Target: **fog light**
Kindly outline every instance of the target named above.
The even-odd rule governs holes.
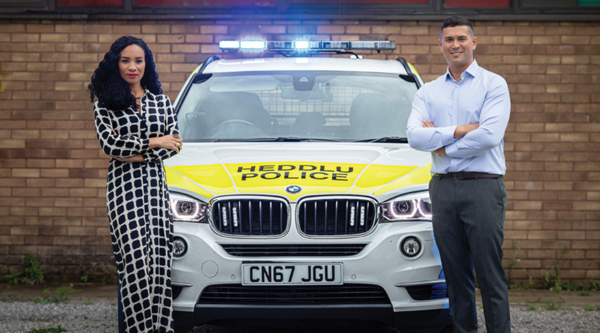
[[[175,257],[181,257],[185,255],[187,251],[187,244],[184,239],[177,237],[175,237],[173,241],[173,253]]]
[[[400,247],[403,254],[407,256],[408,257],[414,257],[418,255],[421,251],[421,244],[419,240],[417,238],[413,237],[406,237],[402,242]]]

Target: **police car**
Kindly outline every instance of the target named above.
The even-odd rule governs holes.
[[[430,179],[430,154],[411,149],[407,143],[405,129],[414,96],[423,82],[414,67],[401,57],[396,60],[368,60],[354,54],[356,50],[395,50],[395,41],[275,41],[244,40],[220,42],[227,59],[212,56],[191,74],[174,104],[185,147],[179,155],[165,162],[174,226],[174,256],[172,274],[175,321],[179,333],[205,323],[224,324],[253,321],[265,324],[296,319],[308,322],[357,320],[395,326],[402,331],[439,332],[451,325],[445,281],[438,250],[433,238],[428,183]],[[286,57],[245,57],[246,50],[258,50],[263,54],[280,54]],[[330,53],[345,54],[349,57],[318,57]]]

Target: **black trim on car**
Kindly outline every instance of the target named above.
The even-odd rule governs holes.
[[[403,332],[420,332],[424,328],[451,326],[453,322],[448,309],[418,311],[394,312],[391,305],[322,305],[316,306],[312,305],[306,306],[299,305],[291,306],[272,305],[250,306],[224,305],[205,305],[197,304],[193,312],[174,311],[174,321],[176,326],[188,328],[199,326],[209,323],[218,324],[233,324],[233,321],[249,322],[258,325],[272,326],[274,321],[280,322],[299,320],[305,323],[326,321],[330,322],[342,320],[347,321],[370,321],[401,328]]]

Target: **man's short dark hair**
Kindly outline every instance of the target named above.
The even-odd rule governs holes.
[[[440,38],[442,38],[443,34],[443,29],[447,27],[463,26],[467,26],[469,28],[471,35],[472,39],[475,35],[473,27],[473,26],[469,20],[463,17],[459,16],[454,16],[447,18],[442,24],[440,32]]]

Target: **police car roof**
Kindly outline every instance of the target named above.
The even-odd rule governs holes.
[[[382,60],[347,58],[329,58],[307,57],[290,57],[288,58],[266,58],[250,59],[220,60],[212,62],[205,68],[204,73],[223,73],[242,72],[265,71],[339,71],[407,74],[406,70],[399,61],[391,60]]]

